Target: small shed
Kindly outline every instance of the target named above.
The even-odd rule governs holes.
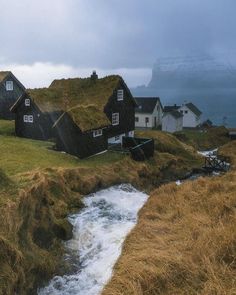
[[[183,115],[179,112],[175,110],[172,111],[164,113],[162,121],[162,131],[164,131],[172,133],[179,131],[181,131],[183,128]]]

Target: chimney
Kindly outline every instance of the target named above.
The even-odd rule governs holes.
[[[98,74],[97,76],[96,71],[93,71],[93,72],[90,78],[91,78],[92,81],[96,81],[98,78]]]

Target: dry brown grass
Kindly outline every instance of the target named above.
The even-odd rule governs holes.
[[[232,171],[220,177],[208,178],[201,178],[193,182],[187,182],[179,187],[172,183],[161,187],[153,192],[145,206],[140,212],[138,224],[128,237],[124,245],[123,252],[116,265],[113,276],[103,292],[102,295],[137,295],[146,294],[155,295],[159,294],[174,295],[180,294],[223,295],[229,295],[236,294],[236,170],[234,165]],[[222,149],[221,153],[231,156],[232,164],[236,164],[236,142],[232,142]]]
[[[31,141],[24,142],[19,140],[18,146],[24,144],[31,156],[27,163],[27,153],[22,156],[24,149],[21,149],[21,153],[14,156],[6,151],[12,150],[15,141],[10,137],[6,139],[2,137],[2,150],[4,154],[4,158],[1,164],[3,171],[0,170],[0,269],[0,295],[11,295],[15,293],[23,295],[33,293],[41,281],[49,278],[56,273],[63,254],[63,245],[61,241],[71,237],[71,227],[68,223],[67,218],[68,213],[81,208],[81,196],[115,184],[128,182],[141,189],[151,190],[159,185],[161,181],[182,176],[196,166],[201,165],[201,160],[194,151],[190,152],[174,138],[175,143],[180,145],[178,152],[172,155],[169,135],[166,141],[167,149],[162,153],[156,151],[153,158],[144,162],[135,162],[128,156],[117,156],[109,153],[80,162],[67,156],[49,151],[44,152],[42,145],[32,145]],[[166,135],[162,135],[164,141]],[[14,171],[15,167],[20,170]],[[44,168],[50,166],[52,168]]]
[[[216,127],[203,131],[205,132],[198,130],[186,130],[174,133],[175,137],[189,145],[191,145],[195,148],[199,150],[204,150],[217,148],[229,142],[230,141],[229,134],[229,130],[222,126],[220,127]]]

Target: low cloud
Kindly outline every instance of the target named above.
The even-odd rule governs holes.
[[[56,79],[69,78],[82,77],[82,78],[90,76],[93,70],[96,70],[99,77],[102,77],[113,74],[121,75],[129,87],[134,87],[141,84],[146,84],[150,81],[152,72],[150,68],[125,68],[115,69],[85,68],[73,67],[68,65],[48,63],[37,62],[31,65],[17,64],[0,64],[0,68],[3,70],[8,70],[12,71],[15,76],[24,84],[26,88],[35,88],[48,87],[53,80]]]

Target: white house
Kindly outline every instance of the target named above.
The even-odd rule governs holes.
[[[175,132],[180,131],[183,129],[183,115],[179,112],[175,110],[173,110],[169,112],[164,112],[164,114],[162,120],[162,131],[170,132],[171,133]]]
[[[183,127],[191,127],[193,128],[199,126],[201,123],[201,116],[202,112],[192,103],[185,103],[187,104],[183,104],[180,108],[179,106],[178,111],[182,113],[183,115]]]
[[[138,128],[154,128],[162,125],[163,108],[159,97],[135,97],[135,99],[138,105],[135,110],[135,127]]]

